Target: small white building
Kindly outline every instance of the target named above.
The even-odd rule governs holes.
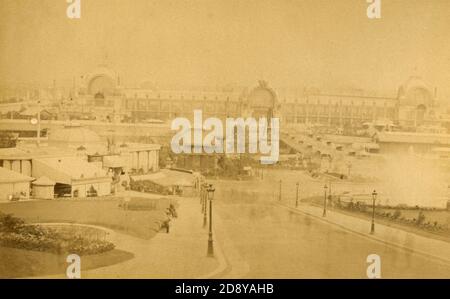
[[[57,183],[45,176],[43,176],[38,179],[32,183],[32,188],[33,198],[40,199],[53,199],[54,197],[54,188],[56,184]]]
[[[98,167],[92,163],[89,163],[78,157],[61,157],[57,158],[43,158],[33,159],[32,168],[32,174],[36,177],[46,176],[55,182],[55,194],[60,197],[78,197],[82,198],[89,197],[105,196],[111,194],[111,186],[112,178],[102,168]]]

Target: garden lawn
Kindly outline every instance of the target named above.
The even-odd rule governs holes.
[[[52,276],[54,275],[63,278],[65,277],[66,270],[69,264],[66,261],[67,255],[58,255],[50,253],[10,248],[0,247],[0,278],[24,278]],[[103,253],[92,255],[86,255],[81,258],[81,271],[103,267],[119,263],[133,258],[133,254],[119,250],[114,250]]]
[[[148,239],[152,238],[160,229],[160,225],[167,217],[164,208],[165,204],[155,204],[158,209],[150,210],[125,210],[119,207],[120,200],[115,199],[113,200],[69,200],[47,201],[38,201],[16,202],[0,205],[0,211],[23,219],[28,223],[71,223],[88,224],[101,226],[122,232],[139,238]],[[166,201],[169,199],[147,199],[150,201]]]

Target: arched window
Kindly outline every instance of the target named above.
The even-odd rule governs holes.
[[[103,93],[99,92],[95,94],[94,98],[97,99],[104,99],[105,97]]]

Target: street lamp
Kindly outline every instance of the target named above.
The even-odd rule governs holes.
[[[327,188],[328,188],[326,184],[325,183],[324,190],[324,202],[323,217],[326,217],[327,200]]]
[[[373,202],[372,207],[372,216],[371,229],[370,233],[373,234],[375,233],[375,203],[378,195],[375,189],[372,194],[372,198]]]
[[[296,185],[296,207],[298,207],[299,193],[299,182],[297,182]]]
[[[207,189],[209,202],[209,232],[208,243],[207,256],[210,257],[214,257],[213,241],[212,226],[212,204],[215,190],[212,185],[209,185],[209,188]]]
[[[202,214],[203,212],[203,197],[204,191],[203,184],[201,184],[200,187],[200,204],[202,209],[201,210]]]
[[[206,182],[203,186],[204,191],[203,194],[203,227],[205,228],[207,224],[207,206],[208,188],[209,186]]]
[[[202,209],[202,215],[204,212],[206,203],[207,191],[208,184],[204,183],[202,185],[202,195],[201,199]]]

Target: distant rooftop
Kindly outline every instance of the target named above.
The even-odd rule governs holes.
[[[384,143],[388,142],[407,143],[420,143],[427,144],[446,145],[450,145],[450,134],[421,133],[411,132],[382,132],[377,134],[379,142]]]
[[[39,146],[41,147],[26,145],[21,145],[23,146],[12,148],[0,148],[0,160],[13,160],[30,159],[39,157],[60,156],[65,156],[73,154],[65,149],[64,150],[60,148],[48,146]]]

